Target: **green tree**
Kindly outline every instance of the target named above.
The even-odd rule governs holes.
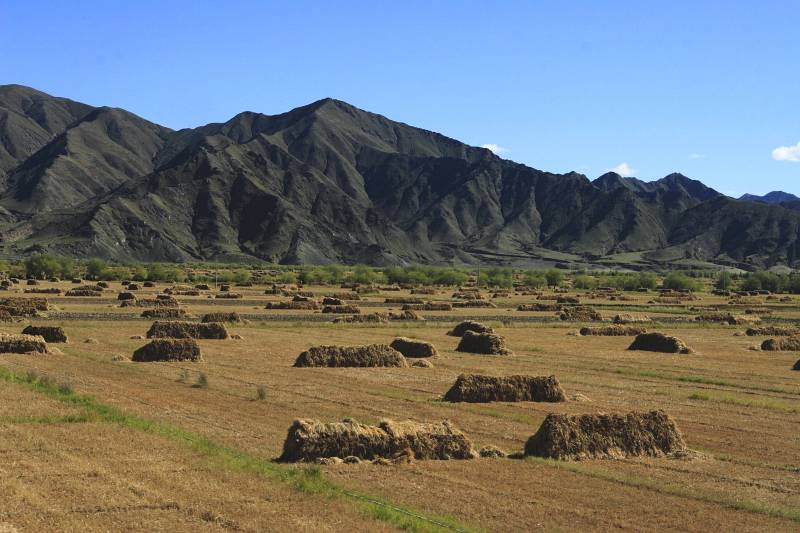
[[[94,280],[100,279],[103,275],[107,267],[106,263],[102,260],[97,258],[92,258],[87,262],[86,267],[86,278]]]
[[[561,271],[557,269],[551,269],[545,272],[545,277],[548,286],[555,288],[560,286],[563,280],[563,275]]]
[[[733,284],[733,276],[730,272],[726,271],[721,271],[717,276],[715,282],[715,288],[721,290],[730,290]]]
[[[30,256],[24,263],[26,276],[37,278],[46,278],[56,276],[59,274],[61,268],[58,260],[47,254],[39,254],[41,255]]]

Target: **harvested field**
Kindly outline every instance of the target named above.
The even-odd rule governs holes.
[[[512,352],[506,346],[504,338],[499,335],[492,333],[477,333],[473,331],[466,331],[462,337],[455,351],[489,355],[512,355]]]
[[[154,322],[146,334],[146,338],[205,339],[226,339],[230,337],[224,324],[215,322],[205,323],[174,321],[166,322]]]
[[[200,349],[199,345],[192,339],[156,339],[133,352],[132,362],[151,362],[164,361],[168,362],[179,361],[189,361],[196,362],[202,360]]]
[[[582,327],[580,330],[580,335],[585,336],[634,336],[646,333],[646,329],[641,327],[618,325],[608,325],[610,326],[586,327]]]
[[[662,333],[655,332],[651,333],[646,333],[638,334],[633,342],[628,348],[628,350],[636,350],[669,353],[689,354],[694,353],[685,343],[676,337],[666,335]]]
[[[406,357],[411,358],[420,358],[437,356],[438,352],[436,348],[432,343],[403,337],[398,337],[391,342],[390,347],[396,350]]]
[[[64,343],[68,342],[67,336],[64,330],[61,326],[37,326],[29,325],[23,329],[22,334],[34,336],[41,336],[47,343]]]
[[[621,458],[635,456],[645,456],[660,457],[671,453],[685,451],[686,444],[673,419],[662,411],[652,411],[621,414],[576,415],[549,414],[535,434],[525,444],[525,454],[541,457],[559,459],[576,459]]]
[[[452,330],[447,333],[451,336],[461,337],[468,331],[479,333],[494,333],[493,328],[474,321],[463,321],[455,326]]]
[[[461,374],[453,385],[444,396],[445,401],[454,402],[487,403],[496,401],[503,402],[562,402],[566,400],[565,394],[556,377],[532,376],[516,375],[500,377],[476,374]]]
[[[408,367],[404,356],[396,350],[385,344],[373,344],[360,346],[336,346],[332,345],[312,347],[300,354],[294,363],[294,367]]]
[[[335,423],[323,423],[312,420],[296,420],[289,429],[280,460],[285,462],[314,461],[319,458],[336,457],[356,457],[363,460],[372,460],[382,458],[389,459],[406,450],[411,450],[414,458],[419,460],[438,459],[472,459],[477,456],[468,437],[449,423],[423,424],[411,421],[402,422],[382,421],[376,426],[365,425],[351,420]]]

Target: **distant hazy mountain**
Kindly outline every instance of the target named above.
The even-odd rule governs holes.
[[[0,86],[0,244],[5,254],[22,255],[43,250],[83,257],[99,256],[117,260],[259,259],[288,263],[358,262],[375,264],[508,262],[525,263],[549,249],[588,258],[639,251],[643,262],[695,259],[745,265],[793,264],[800,234],[800,213],[767,204],[734,200],[678,173],[650,183],[609,173],[591,181],[578,173],[552,174],[499,158],[488,150],[472,147],[436,133],[409,126],[328,98],[275,116],[244,112],[224,122],[174,132],[120,109],[96,108],[19,86]]]

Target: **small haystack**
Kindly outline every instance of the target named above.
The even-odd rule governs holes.
[[[45,340],[42,336],[38,336],[23,334],[14,334],[0,333],[0,353],[48,353],[47,345]]]
[[[265,309],[272,310],[317,310],[319,307],[315,301],[295,301],[274,302],[268,302],[265,307]]]
[[[358,306],[351,304],[347,304],[345,305],[327,305],[322,308],[322,313],[339,314],[359,314],[362,312]]]
[[[476,333],[472,331],[466,331],[462,337],[455,351],[463,352],[490,355],[512,355],[512,351],[507,348],[503,337],[493,333]]]
[[[490,301],[475,299],[477,300],[467,300],[453,303],[452,306],[454,308],[495,308],[498,306]]]
[[[372,313],[364,315],[355,315],[341,316],[334,318],[333,323],[388,323],[388,315],[381,313]]]
[[[239,323],[243,322],[240,316],[237,312],[215,312],[211,313],[204,314],[201,320],[202,323],[210,323],[214,322],[223,323]]]
[[[130,292],[119,292],[117,296],[117,300],[120,301],[133,300],[137,300],[136,295]]]
[[[390,298],[385,298],[384,303],[387,304],[424,304],[424,299],[417,297],[388,297]]]
[[[238,293],[228,292],[222,292],[224,293],[219,293],[215,295],[216,300],[217,299],[242,299],[242,294]]]
[[[580,335],[585,336],[635,336],[646,332],[646,328],[615,324],[615,325],[592,327],[582,327],[580,330]]]
[[[617,314],[612,317],[612,322],[616,324],[646,323],[651,322],[650,317],[641,315],[635,315],[627,313]]]
[[[408,310],[413,311],[452,311],[452,304],[448,303],[427,302],[422,304],[404,304],[401,309],[404,311]]]
[[[139,362],[172,361],[192,361],[194,362],[202,360],[200,348],[194,339],[155,339],[146,345],[136,350],[133,354],[132,361]]]
[[[330,306],[337,305],[335,306],[341,305],[345,305],[344,301],[340,298],[330,297],[327,296],[323,298],[322,303],[323,306]]]
[[[424,321],[425,319],[422,315],[412,310],[403,310],[402,312],[396,313],[391,312],[387,315],[389,320],[396,321]]]
[[[675,337],[666,335],[662,333],[655,332],[651,333],[644,333],[637,335],[633,342],[628,348],[628,350],[637,350],[670,353],[690,354],[694,352],[682,341]]]
[[[358,346],[337,346],[333,345],[312,347],[300,354],[294,363],[293,367],[408,367],[407,362],[401,353],[387,345],[381,344]]]
[[[767,351],[800,351],[800,335],[796,335],[779,339],[769,339],[762,342],[761,349]]]
[[[456,402],[485,403],[494,401],[513,402],[531,401],[536,402],[561,402],[566,400],[565,394],[556,376],[535,376],[515,375],[502,377],[474,374],[460,374],[453,385],[444,396],[445,401]]]
[[[406,357],[413,358],[420,358],[437,356],[438,352],[436,348],[432,343],[403,337],[399,337],[394,339],[390,345],[390,347],[396,350]]]
[[[479,456],[483,458],[503,458],[507,456],[507,453],[503,450],[493,445],[488,445],[481,448],[478,452]]]
[[[425,359],[415,359],[411,364],[410,366],[414,368],[433,368],[434,366],[429,360]]]
[[[538,430],[525,444],[525,455],[559,459],[618,458],[634,456],[649,456],[658,457],[671,453],[686,450],[686,445],[681,434],[672,418],[662,411],[634,412],[626,414],[607,414],[569,416],[564,414],[549,414]]]
[[[146,335],[147,338],[203,339],[226,339],[230,336],[224,324],[215,322],[207,323],[187,322],[179,321],[171,321],[167,322],[154,322],[151,326]]]
[[[756,327],[748,328],[745,332],[747,336],[791,336],[800,335],[800,328],[792,327],[770,326],[765,326],[761,327]]]
[[[186,310],[182,308],[156,308],[154,309],[147,309],[142,312],[141,316],[145,318],[162,319],[178,319],[186,317]]]
[[[102,293],[101,291],[86,289],[71,289],[65,293],[65,296],[70,297],[101,297]]]
[[[41,336],[46,342],[55,343],[64,343],[68,342],[67,336],[61,326],[37,326],[29,325],[23,329],[22,334],[36,336]]]
[[[594,308],[587,306],[571,306],[563,308],[559,315],[560,320],[581,321],[602,321],[602,316]]]
[[[450,332],[446,333],[451,336],[461,337],[468,331],[479,333],[494,333],[494,329],[475,321],[468,320],[457,324]]]
[[[563,305],[555,303],[556,304],[548,303],[533,303],[531,304],[522,304],[518,305],[517,310],[520,311],[545,311],[554,312],[563,310]]]
[[[408,449],[416,460],[435,459],[472,459],[477,455],[468,437],[447,421],[431,424],[423,424],[411,421],[401,422],[381,421],[378,426],[371,426],[348,420],[336,423],[323,423],[312,420],[296,420],[289,429],[279,461],[288,462],[308,461],[313,462],[321,458],[340,457],[354,457],[364,460],[391,459]]]

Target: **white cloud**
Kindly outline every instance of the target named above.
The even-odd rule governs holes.
[[[777,161],[781,161],[800,162],[800,141],[794,146],[783,146],[776,148],[772,151],[772,158]]]
[[[698,159],[703,159],[707,156],[704,154],[693,153],[689,155],[689,159],[697,160]]]
[[[489,150],[497,155],[510,152],[510,149],[502,147],[497,144],[491,143],[481,145],[481,147]]]
[[[628,163],[624,162],[608,170],[610,172],[614,172],[618,174],[623,177],[631,177],[635,176],[639,169],[632,168]]]

